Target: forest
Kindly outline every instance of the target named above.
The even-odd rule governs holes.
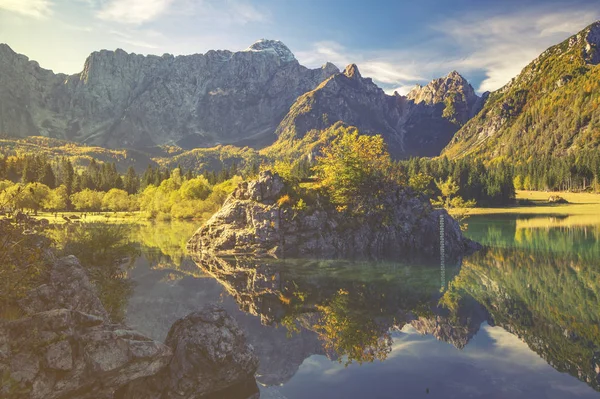
[[[309,181],[318,177],[320,168],[317,161],[320,157],[302,157],[272,161],[255,159],[241,163],[220,164],[221,169],[199,171],[191,165],[184,169],[180,164],[171,169],[151,164],[141,173],[131,165],[124,174],[119,173],[115,162],[99,162],[92,158],[86,166],[74,166],[68,156],[54,157],[21,152],[9,153],[0,156],[0,206],[7,209],[38,211],[123,212],[141,211],[144,217],[160,219],[181,219],[206,217],[215,212],[238,183],[257,174],[260,169],[273,169],[289,181]],[[509,162],[503,159],[487,161],[472,156],[451,160],[446,157],[430,158],[412,158],[408,160],[390,160],[380,172],[392,174],[396,180],[430,196],[433,202],[448,207],[449,203],[444,203],[451,196],[465,201],[454,206],[503,206],[515,203],[515,190],[600,192],[600,152],[582,150],[576,155],[572,154],[563,157],[547,156],[531,156],[525,161]],[[333,139],[354,134],[359,141],[364,137],[353,127],[339,126],[332,134]],[[364,147],[377,139],[377,135],[364,140]],[[379,142],[380,151],[385,151],[385,143]],[[360,152],[364,148],[356,148],[351,151]]]

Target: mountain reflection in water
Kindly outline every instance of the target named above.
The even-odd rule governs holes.
[[[324,397],[388,397],[408,396],[447,397],[600,397],[600,318],[600,226],[536,227],[534,223],[505,216],[501,218],[471,218],[470,236],[490,247],[454,265],[446,265],[443,274],[439,265],[382,261],[226,258],[198,255],[178,261],[176,266],[149,254],[139,259],[130,276],[138,283],[127,309],[128,323],[156,339],[162,340],[173,322],[209,302],[220,302],[244,329],[260,360],[257,378],[263,398]],[[577,252],[569,251],[569,245],[577,245]]]

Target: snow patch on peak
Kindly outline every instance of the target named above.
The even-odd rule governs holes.
[[[290,62],[296,60],[294,55],[285,44],[278,40],[260,39],[254,43],[244,51],[249,52],[260,52],[271,53],[277,55],[282,61],[286,62]]]

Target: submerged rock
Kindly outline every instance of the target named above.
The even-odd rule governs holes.
[[[258,392],[254,376],[258,366],[258,360],[251,345],[247,344],[245,337],[235,320],[220,307],[215,305],[208,305],[203,309],[177,321],[171,328],[165,343],[173,349],[174,355],[167,368],[154,376],[135,381],[122,389],[116,397],[138,399],[154,398],[203,398],[210,394],[215,397],[220,397],[217,393],[226,390],[228,397],[239,398],[248,398]]]
[[[390,192],[382,201],[388,210],[385,222],[376,217],[363,221],[344,215],[329,207],[319,206],[310,207],[306,210],[297,210],[288,205],[279,205],[276,200],[284,194],[285,185],[281,177],[267,171],[260,174],[258,180],[241,183],[225,202],[223,206],[190,240],[188,246],[194,252],[208,251],[218,254],[271,254],[287,256],[306,255],[339,257],[344,256],[382,256],[390,254],[413,255],[439,258],[441,254],[441,240],[443,240],[444,254],[447,259],[459,257],[479,249],[479,245],[464,237],[457,222],[444,210],[433,209],[427,198],[408,188],[399,188]]]

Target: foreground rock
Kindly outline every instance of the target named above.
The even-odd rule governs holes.
[[[390,211],[386,223],[375,218],[364,221],[355,220],[332,209],[316,206],[309,210],[298,211],[287,205],[279,206],[276,201],[284,194],[284,182],[278,175],[263,171],[256,181],[241,183],[225,202],[222,208],[203,226],[194,235],[189,242],[189,247],[193,252],[208,251],[218,254],[270,254],[288,256],[302,255],[321,256],[381,256],[394,254],[433,257],[440,257],[440,238],[443,239],[445,255],[448,259],[456,258],[477,250],[480,246],[464,237],[457,222],[444,210],[433,209],[427,198],[414,192],[408,188],[392,191],[384,200],[384,204]],[[444,226],[443,238],[440,234],[442,222]]]
[[[226,390],[228,398],[249,398],[258,392],[254,376],[258,361],[237,324],[221,308],[210,306],[176,322],[169,333],[165,344],[155,341],[124,325],[111,322],[85,270],[76,258],[71,256],[56,260],[50,256],[51,265],[46,283],[30,291],[19,303],[26,316],[17,320],[0,322],[0,374],[2,378],[0,397],[40,399],[67,398],[98,399],[118,397],[125,398],[189,398],[206,397]]]
[[[258,366],[258,360],[252,347],[247,344],[243,333],[233,318],[227,314],[225,310],[215,305],[209,305],[202,310],[191,314],[175,323],[167,336],[166,344],[173,349],[174,355],[167,368],[154,376],[135,381],[122,389],[117,396],[123,398],[141,399],[152,398],[201,398],[210,394],[215,397],[225,396],[239,398],[251,397],[258,392],[254,376]]]
[[[96,290],[76,256],[68,256],[52,262],[48,282],[29,292],[26,297],[18,303],[25,313],[29,315],[54,309],[66,309],[75,310],[108,320],[109,316],[98,296]]]
[[[73,310],[58,309],[38,313],[32,316],[9,322],[0,325],[0,372],[4,376],[0,397],[12,398],[50,399],[57,398],[111,398],[116,389],[132,380],[155,374],[171,360],[172,352],[167,346],[152,340],[124,326],[108,324],[101,318]]]

